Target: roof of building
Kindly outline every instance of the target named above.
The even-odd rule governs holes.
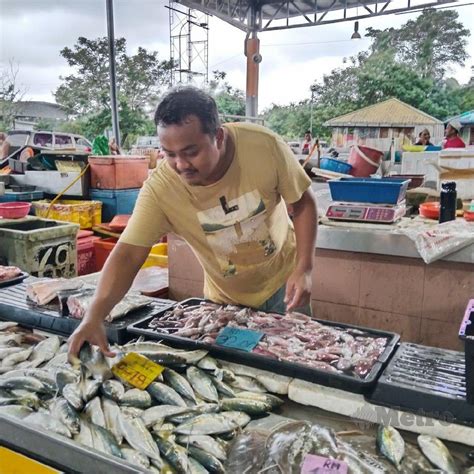
[[[57,104],[48,102],[40,101],[23,101],[16,103],[15,114],[16,117],[29,117],[45,119],[57,119],[64,120],[67,118],[67,114],[61,106]]]
[[[421,125],[431,125],[442,124],[443,122],[395,98],[391,98],[382,102],[351,112],[329,120],[323,125],[333,127],[378,127],[382,126],[387,127],[405,127]]]
[[[455,119],[460,121],[463,126],[474,125],[474,110],[472,110],[463,113],[454,117],[450,117],[446,122],[448,122],[451,120]]]

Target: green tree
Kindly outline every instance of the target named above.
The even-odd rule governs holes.
[[[10,59],[7,65],[2,66],[0,70],[0,131],[9,130],[13,126],[18,104],[22,99],[25,93],[25,91],[17,84],[17,78],[19,71],[19,64],[12,59]]]
[[[61,77],[62,83],[55,92],[56,101],[79,121],[77,125],[90,139],[111,126],[109,66],[108,57],[108,41],[106,37],[91,40],[80,36],[73,48],[65,47],[59,52],[66,60],[69,66],[75,69],[75,73],[65,77]],[[124,141],[129,133],[135,134],[147,125],[148,112],[155,106],[164,86],[169,84],[171,65],[169,60],[159,60],[158,52],[149,52],[140,46],[134,55],[127,54],[125,38],[120,38],[115,40],[120,129]]]
[[[245,98],[244,93],[242,90],[232,87],[226,80],[226,73],[223,71],[215,70],[213,72],[213,76],[207,87],[209,93],[213,96],[216,101],[219,113],[225,115],[238,115],[245,116]]]

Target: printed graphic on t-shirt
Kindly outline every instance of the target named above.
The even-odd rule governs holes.
[[[223,274],[226,277],[238,274],[239,270],[247,266],[252,266],[264,261],[275,252],[276,247],[266,222],[268,214],[264,203],[258,191],[254,190],[230,201],[224,196],[219,197],[219,205],[196,214],[210,246],[218,261]]]

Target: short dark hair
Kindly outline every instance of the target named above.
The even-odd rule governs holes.
[[[196,116],[200,121],[203,133],[215,136],[220,125],[219,117],[216,102],[209,94],[195,87],[189,86],[179,86],[166,93],[166,94],[158,105],[154,117],[154,121],[157,126],[179,125],[184,123],[185,119],[192,115]]]
[[[307,134],[311,134],[311,132],[312,131],[308,130],[305,132],[305,136]]]

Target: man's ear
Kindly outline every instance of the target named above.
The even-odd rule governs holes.
[[[216,143],[218,148],[221,149],[224,143],[224,136],[225,138],[224,129],[221,127],[220,126],[217,130],[216,135]]]

